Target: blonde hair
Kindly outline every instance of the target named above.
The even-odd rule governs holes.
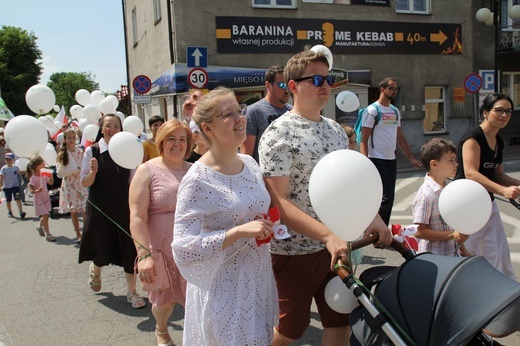
[[[172,119],[162,124],[158,130],[155,137],[155,141],[159,154],[162,156],[164,152],[164,144],[170,134],[179,129],[185,129],[187,136],[187,148],[183,159],[187,159],[191,154],[194,144],[193,134],[192,133],[188,126],[176,119]]]

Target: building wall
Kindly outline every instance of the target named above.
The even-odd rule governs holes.
[[[203,46],[208,48],[208,65],[265,68],[274,64],[283,64],[295,53],[305,47],[295,47],[294,53],[244,54],[222,54],[217,52],[216,17],[221,16],[335,20],[379,22],[387,22],[390,27],[394,22],[442,24],[461,24],[463,53],[459,55],[438,55],[396,54],[353,55],[337,54],[331,49],[334,56],[334,67],[347,70],[370,70],[370,86],[376,86],[383,77],[394,76],[400,87],[397,105],[402,113],[403,129],[413,152],[419,152],[421,145],[430,137],[423,134],[424,102],[424,86],[446,86],[447,133],[434,135],[456,141],[467,128],[471,126],[474,113],[474,96],[466,92],[463,102],[454,102],[454,88],[464,88],[464,80],[467,75],[482,69],[493,69],[493,46],[487,45],[493,41],[492,29],[475,21],[474,14],[481,5],[481,0],[461,1],[431,0],[431,15],[396,14],[393,0],[390,7],[307,3],[297,2],[297,9],[289,10],[252,8],[251,1],[203,0],[177,1],[172,0],[172,15],[175,63],[186,63],[186,46]],[[171,66],[168,44],[167,0],[161,2],[162,20],[154,25],[151,1],[144,2],[132,0],[127,2],[127,14],[128,32],[131,33],[131,9],[137,8],[139,41],[134,47],[129,37],[130,81],[136,74],[147,74],[153,81]],[[332,97],[324,111],[324,115],[334,118],[334,97]],[[160,112],[159,101],[141,113],[147,116]],[[175,112],[173,95],[167,102],[166,110],[171,114]],[[342,89],[334,91],[349,90],[348,85]]]

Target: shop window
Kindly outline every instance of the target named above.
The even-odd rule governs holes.
[[[446,132],[445,95],[446,95],[445,88],[436,86],[438,87],[425,87],[425,116],[423,124],[425,133],[440,132]]]
[[[503,82],[501,86],[501,89],[503,93],[510,96],[513,102],[514,108],[518,110],[520,107],[520,73],[503,73]]]
[[[430,0],[396,0],[396,12],[399,13],[424,14],[430,14]]]
[[[288,9],[292,9],[296,8],[296,0],[252,0],[252,6],[256,8],[269,8]]]
[[[154,19],[154,23],[156,23],[160,21],[162,16],[161,13],[161,8],[160,1],[162,0],[153,0],[153,5]]]

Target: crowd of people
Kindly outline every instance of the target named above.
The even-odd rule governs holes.
[[[57,164],[69,167],[62,180],[59,208],[61,213],[70,213],[79,249],[79,263],[89,261],[88,275],[90,288],[96,293],[102,289],[102,266],[121,265],[126,281],[128,302],[136,309],[146,307],[146,300],[136,292],[136,269],[141,284],[153,284],[159,274],[159,261],[164,264],[168,288],[148,291],[158,345],[174,345],[166,326],[176,303],[185,307],[183,340],[186,345],[287,345],[301,337],[309,325],[312,300],[316,303],[323,328],[322,345],[343,345],[349,342],[349,317],[329,307],[325,298],[325,287],[336,274],[333,269],[338,260],[346,261],[350,254],[348,243],[339,238],[319,220],[310,201],[308,182],[313,169],[321,158],[336,149],[356,149],[355,131],[321,115],[329,100],[334,79],[329,73],[329,62],[325,53],[306,50],[291,57],[285,66],[275,65],[266,70],[266,97],[249,107],[238,103],[233,90],[221,86],[204,94],[199,90],[192,91],[183,103],[183,118],[166,121],[161,116],[152,116],[148,124],[153,136],[143,142],[144,152],[143,163],[134,170],[121,167],[109,156],[108,146],[112,137],[122,129],[120,117],[107,113],[100,121],[100,133],[94,144],[83,150],[78,146],[75,130],[63,129]],[[506,276],[515,279],[506,237],[494,195],[512,199],[520,197],[520,181],[506,174],[502,165],[504,143],[498,132],[506,126],[512,114],[513,104],[509,97],[498,93],[487,96],[481,107],[482,123],[466,132],[457,146],[449,140],[434,137],[422,145],[420,161],[415,159],[403,135],[399,110],[391,105],[399,91],[396,78],[385,78],[380,84],[380,98],[363,113],[362,141],[359,150],[375,164],[383,182],[383,198],[379,212],[364,232],[363,237],[378,236],[377,247],[385,248],[393,239],[388,227],[394,196],[396,173],[395,148],[399,146],[413,166],[427,168],[425,179],[413,202],[413,222],[418,225],[419,250],[446,256],[481,255]],[[481,230],[469,236],[454,230],[442,220],[438,204],[441,191],[453,178],[474,180],[486,188],[493,203],[492,217]],[[54,241],[49,226],[50,201],[47,186],[54,178],[41,174],[46,163],[39,156],[28,163],[29,188],[34,197],[35,214],[40,216],[37,231],[49,241]],[[25,217],[20,200],[18,171],[13,167],[14,153],[4,152],[0,180],[5,195],[9,216],[13,217],[11,201],[15,200],[21,219]],[[273,222],[267,215],[272,206],[277,207],[290,236],[284,239],[274,237]],[[381,112],[384,121],[376,121]],[[82,215],[83,231],[78,221]]]

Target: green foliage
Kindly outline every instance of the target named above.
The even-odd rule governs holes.
[[[76,104],[75,95],[76,92],[81,89],[85,89],[90,92],[99,89],[99,84],[94,81],[95,76],[94,76],[89,72],[83,72],[79,73],[75,72],[59,72],[51,75],[47,86],[54,91],[56,98],[56,104],[60,106],[64,106],[67,114],[69,114],[70,107]]]
[[[25,94],[30,87],[38,83],[42,70],[42,65],[40,61],[43,53],[39,50],[36,42],[38,38],[34,34],[20,28],[9,26],[3,26],[0,30],[0,85],[2,98],[10,109],[15,115],[26,114],[32,114],[25,101]]]

